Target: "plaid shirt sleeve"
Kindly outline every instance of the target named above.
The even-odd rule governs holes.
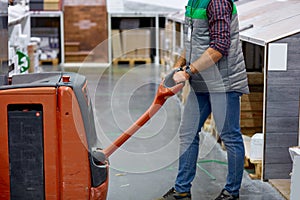
[[[228,55],[228,51],[230,47],[230,28],[232,12],[232,5],[229,1],[231,0],[212,0],[209,4],[207,10],[208,21],[209,25],[210,47],[220,52],[223,56],[227,56]]]

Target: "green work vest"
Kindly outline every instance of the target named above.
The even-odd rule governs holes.
[[[197,92],[230,92],[234,91],[244,93],[249,93],[248,83],[243,54],[239,37],[239,23],[235,4],[232,2],[233,9],[232,12],[232,17],[230,27],[230,47],[228,52],[228,56],[223,56],[216,64],[205,70],[193,75],[190,80],[190,83],[193,89]],[[212,0],[189,0],[188,5],[186,6],[184,31],[185,41],[186,57],[187,63],[192,63],[199,58],[208,47],[210,42],[208,20],[206,11],[209,3]]]

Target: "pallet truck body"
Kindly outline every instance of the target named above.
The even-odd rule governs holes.
[[[123,133],[106,149],[102,149],[97,138],[91,101],[87,89],[87,82],[84,76],[74,73],[52,72],[54,73],[45,73],[18,75],[12,77],[9,85],[0,86],[0,124],[2,128],[0,136],[0,144],[1,148],[0,155],[1,160],[0,171],[1,182],[0,187],[0,199],[22,200],[31,199],[49,199],[53,200],[76,199],[105,200],[107,196],[109,173],[108,157],[124,143],[158,111],[167,99],[182,89],[183,84],[175,84],[172,78],[174,72],[168,75],[160,85],[153,103],[145,113],[130,127]]]
[[[94,161],[90,153],[92,148],[98,147],[91,102],[87,93],[87,82],[84,76],[73,73],[44,73],[42,74],[33,74],[19,75],[12,77],[10,85],[0,86],[0,109],[2,113],[0,116],[0,125],[2,128],[0,136],[0,144],[1,148],[0,155],[1,159],[0,174],[1,179],[0,190],[0,199],[106,199],[108,184],[108,164],[97,166]]]

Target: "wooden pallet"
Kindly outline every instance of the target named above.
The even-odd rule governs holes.
[[[151,58],[117,58],[113,60],[113,65],[117,65],[123,63],[128,63],[130,67],[134,66],[136,63],[140,63],[141,61],[141,63],[150,64],[151,62]]]
[[[41,65],[45,64],[49,64],[50,63],[54,66],[58,65],[59,60],[57,59],[59,58],[53,58],[55,59],[51,59],[39,60],[39,64]]]
[[[163,58],[160,59],[160,64],[164,66],[166,65],[166,60]]]
[[[262,160],[258,160],[250,159],[251,143],[251,137],[250,137],[246,135],[241,136],[243,137],[244,145],[245,149],[244,166],[245,169],[252,170],[254,169],[254,171],[253,173],[249,173],[249,177],[252,179],[261,179],[262,167]]]
[[[245,155],[244,162],[244,168],[247,169],[253,169],[254,167],[254,173],[249,173],[249,177],[252,179],[261,179],[262,167],[262,160],[253,160],[246,156]]]
[[[252,163],[255,167],[255,173],[249,174],[249,177],[252,179],[261,179],[262,167],[262,160],[254,160],[250,159],[250,163]]]
[[[286,200],[290,200],[291,184],[291,179],[269,179],[268,182],[276,189],[281,193]]]

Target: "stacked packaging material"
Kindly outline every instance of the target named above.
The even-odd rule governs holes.
[[[53,11],[62,10],[61,0],[30,0],[30,10],[33,11]]]

